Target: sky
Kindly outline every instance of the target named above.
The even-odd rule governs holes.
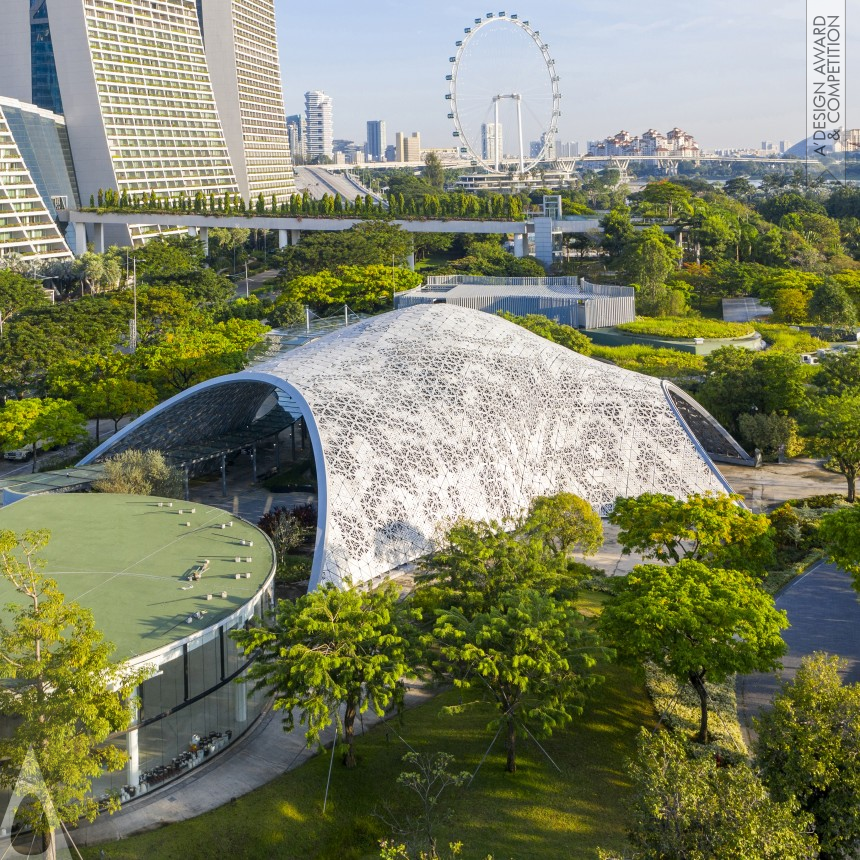
[[[389,144],[397,131],[421,132],[423,146],[455,146],[445,98],[455,41],[464,38],[463,30],[488,11],[516,13],[539,31],[554,60],[562,95],[558,140],[587,142],[625,129],[636,134],[652,127],[664,132],[676,125],[693,134],[704,148],[758,147],[762,140],[798,142],[804,135],[806,56],[805,17],[807,0],[635,0],[522,0],[509,6],[429,0],[326,0],[322,3],[275,0],[286,109],[288,113],[304,112],[304,91],[320,88],[333,98],[334,137],[365,141],[367,119],[385,119]],[[505,52],[503,38],[478,44],[464,63],[498,63],[507,74],[534,61],[525,44],[512,42],[509,56],[485,56]],[[860,16],[848,22],[848,127],[860,126],[858,99],[851,89],[852,56],[860,64]]]

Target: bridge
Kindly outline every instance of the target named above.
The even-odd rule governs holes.
[[[101,254],[106,250],[105,228],[115,227],[150,226],[174,230],[183,228],[200,239],[208,255],[209,228],[245,228],[277,232],[279,248],[297,244],[303,232],[324,231],[344,231],[373,219],[260,215],[180,213],[109,212],[73,210],[58,210],[59,219],[70,223],[75,235],[75,246],[81,254],[87,247],[88,227],[93,248]],[[513,235],[515,257],[527,256],[529,236],[533,238],[536,258],[548,266],[552,263],[553,234],[587,233],[600,230],[599,217],[556,220],[545,216],[536,216],[526,220],[409,219],[392,219],[381,222],[395,225],[412,234],[440,233],[460,233]]]

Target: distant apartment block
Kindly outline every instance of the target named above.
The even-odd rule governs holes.
[[[369,161],[381,161],[385,160],[385,153],[387,145],[386,124],[384,120],[373,120],[367,122],[367,131],[366,156]]]
[[[0,98],[0,257],[10,254],[18,254],[34,263],[57,259],[71,259],[72,253],[55,220],[56,208],[76,204],[76,192],[62,117],[12,99]]]
[[[305,156],[305,123],[304,116],[300,114],[286,116],[286,123],[287,132],[291,153],[294,163],[303,163]]]
[[[700,148],[693,136],[676,127],[663,134],[654,129],[649,129],[637,137],[624,130],[613,136],[600,141],[588,141],[588,155],[597,156],[634,156],[639,155],[648,156],[675,155],[696,157],[700,154]]]
[[[504,149],[503,128],[501,123],[485,123],[481,125],[481,138],[482,158],[487,161],[494,163],[501,160],[504,155]]]
[[[220,119],[241,195],[246,199],[254,200],[262,193],[268,204],[272,196],[284,200],[296,191],[288,134],[283,118],[284,108],[276,29],[274,0],[198,0],[197,4],[210,76]]]
[[[395,161],[402,162],[421,162],[421,150],[420,133],[415,132],[408,136],[401,132],[397,132],[395,140]]]
[[[333,159],[333,110],[331,98],[322,91],[310,91],[305,93],[306,119],[305,148],[306,156],[309,161],[314,161],[323,157],[327,159]]]

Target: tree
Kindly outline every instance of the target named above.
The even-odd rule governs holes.
[[[601,244],[603,249],[613,261],[620,258],[627,245],[635,235],[630,216],[630,210],[626,207],[615,207],[600,222],[603,232]]]
[[[825,354],[813,379],[814,385],[826,395],[838,396],[860,392],[860,350],[854,349],[848,349],[837,353]]]
[[[603,545],[604,537],[601,519],[585,500],[570,493],[563,492],[552,496],[540,496],[532,500],[527,515],[520,528],[522,534],[537,538],[553,554],[566,556],[578,550],[587,556],[592,555]]]
[[[708,693],[705,680],[720,682],[731,674],[772,671],[787,648],[779,632],[788,626],[785,613],[775,609],[772,597],[763,591],[749,575],[741,571],[707,567],[701,562],[686,558],[671,566],[638,565],[618,586],[616,595],[605,608],[599,620],[600,629],[623,660],[634,662],[650,660],[680,683],[689,682],[699,697],[701,714],[697,742],[708,743]]]
[[[425,157],[424,162],[423,179],[435,189],[442,190],[444,185],[445,175],[444,168],[438,155],[433,152],[428,152]]]
[[[779,289],[775,294],[771,302],[774,313],[773,317],[775,321],[790,324],[798,324],[806,322],[809,316],[810,293],[797,289]]]
[[[418,657],[416,634],[410,620],[415,614],[399,602],[398,588],[390,584],[373,590],[340,589],[328,584],[293,601],[279,600],[273,624],[230,633],[246,654],[257,657],[248,674],[256,690],[270,691],[274,697],[273,708],[284,712],[284,731],[292,731],[295,726],[294,709],[298,709],[308,745],[318,742],[322,731],[335,722],[345,743],[344,765],[355,767],[354,730],[356,717],[371,707],[381,717],[389,708],[402,708],[406,677],[416,677]]]
[[[856,482],[860,464],[860,391],[839,396],[823,396],[811,397],[801,413],[800,418],[801,433],[806,439],[807,449],[811,455],[827,458],[828,462],[845,477],[847,485],[847,500],[853,503],[856,499]]]
[[[569,604],[528,588],[506,590],[488,609],[469,618],[457,609],[440,610],[433,631],[445,672],[451,676],[456,687],[479,692],[496,705],[500,715],[489,726],[506,729],[507,772],[516,772],[516,741],[520,729],[546,738],[556,729],[569,724],[575,714],[580,714],[583,692],[600,679],[591,672],[596,662],[597,639],[586,627],[583,617]],[[455,706],[452,713],[463,706]]]
[[[60,821],[76,825],[80,817],[92,821],[99,811],[99,803],[90,793],[92,781],[106,771],[118,771],[128,759],[123,749],[106,742],[109,736],[127,728],[131,714],[127,699],[143,678],[142,673],[125,671],[111,661],[113,646],[103,641],[90,611],[65,600],[54,581],[42,575],[43,563],[37,555],[49,541],[49,533],[45,530],[17,534],[10,531],[0,531],[0,570],[19,595],[17,603],[6,606],[7,619],[0,627],[0,653],[4,666],[0,688],[0,708],[13,729],[11,734],[0,739],[0,785],[12,791],[32,750],[47,796],[36,790],[17,812],[17,817],[42,836],[46,856],[55,857],[54,832]],[[111,812],[118,808],[118,801],[110,801]]]
[[[85,414],[95,417],[95,415],[114,421],[114,433],[119,431],[119,423],[125,416],[142,414],[158,404],[157,392],[151,385],[130,379],[110,378],[96,384],[86,391],[81,398],[81,407]]]
[[[760,448],[764,453],[777,454],[781,447],[788,456],[794,456],[802,452],[802,444],[799,438],[797,421],[793,417],[776,413],[766,414],[756,412],[739,416],[738,423],[741,436],[750,446]]]
[[[632,769],[634,787],[630,815],[629,838],[638,856],[666,860],[735,860],[740,857],[761,860],[811,860],[818,856],[817,838],[811,833],[812,816],[800,813],[793,797],[781,802],[773,800],[755,772],[745,761],[721,766],[715,756],[701,753],[670,732],[643,733],[639,737],[637,756]]]
[[[818,534],[831,559],[853,575],[855,589],[860,590],[860,507],[856,503],[853,507],[825,514],[821,519]]]
[[[626,244],[620,259],[619,264],[629,281],[639,285],[639,293],[637,304],[642,312],[648,314],[658,314],[663,309],[661,304],[665,299],[665,283],[668,276],[682,256],[682,252],[658,226],[652,226],[635,234]]]
[[[809,315],[812,321],[818,326],[825,326],[835,329],[847,329],[855,325],[857,318],[857,309],[842,286],[827,278],[820,286],[816,288],[809,303]]]
[[[0,411],[0,445],[6,451],[28,446],[31,448],[33,460],[32,471],[36,471],[39,443],[51,443],[55,445],[64,445],[77,440],[85,435],[85,420],[72,403],[57,399],[26,398],[28,399],[8,401]]]
[[[418,813],[401,818],[388,808],[379,816],[397,835],[406,837],[411,846],[421,852],[418,856],[427,860],[439,860],[436,832],[439,824],[449,817],[451,810],[441,807],[442,796],[448,789],[462,787],[471,776],[468,771],[454,772],[449,769],[455,759],[452,755],[441,752],[430,754],[412,751],[404,754],[402,762],[413,769],[400,772],[397,780],[398,784],[411,792],[417,798],[419,806]],[[405,844],[396,847],[392,846],[391,860],[410,857]]]
[[[664,180],[650,183],[636,196],[637,199],[654,205],[664,210],[666,216],[671,220],[678,210],[686,211],[690,210],[691,193],[688,189],[678,184]]]
[[[179,499],[183,494],[183,479],[180,470],[168,464],[162,452],[155,450],[144,451],[128,448],[105,462],[103,476],[93,484],[93,489],[98,492],[137,495],[153,495]]]
[[[31,280],[18,273],[8,270],[0,269],[0,336],[2,336],[3,326],[18,313],[25,308],[42,305],[47,305],[48,301],[39,283]]]
[[[734,567],[757,571],[763,570],[772,560],[774,549],[770,533],[770,524],[766,515],[752,513],[741,505],[742,496],[722,494],[691,494],[685,501],[666,494],[646,493],[634,498],[618,497],[608,522],[619,527],[618,540],[625,555],[635,550],[647,558],[676,563],[686,559],[694,560],[715,567]]]
[[[758,736],[755,751],[765,782],[775,799],[782,801],[796,799],[802,809],[813,815],[823,858],[852,857],[860,848],[860,684],[842,684],[840,673],[848,668],[838,657],[817,653],[803,659],[794,680],[786,683],[774,699],[772,708],[763,711],[755,723]]]

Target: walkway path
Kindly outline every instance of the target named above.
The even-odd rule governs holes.
[[[815,651],[824,651],[841,656],[849,663],[843,677],[848,682],[860,682],[860,602],[851,584],[851,577],[832,564],[821,563],[789,585],[776,599],[777,608],[786,610],[791,627],[783,634],[789,650],[783,661],[783,671],[778,674],[758,674],[739,677],[737,681],[738,707],[739,718],[748,741],[753,737],[752,718],[770,703],[780,686],[781,680],[793,679],[803,657]]]

